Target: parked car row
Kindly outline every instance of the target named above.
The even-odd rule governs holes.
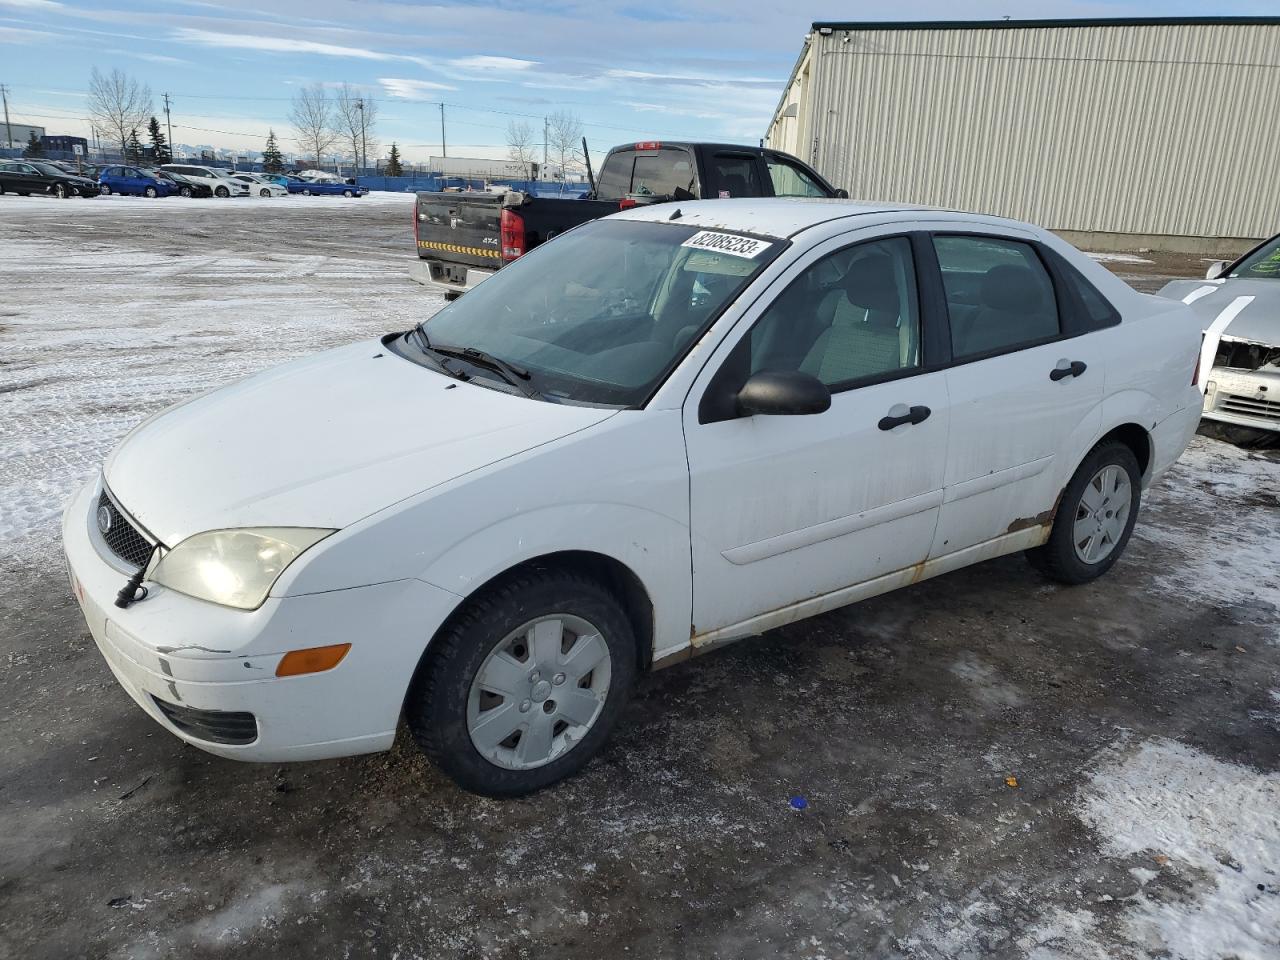
[[[344,181],[316,181],[292,175],[240,172],[200,165],[173,163],[152,167],[131,164],[85,165],[78,169],[67,163],[34,159],[0,161],[0,194],[10,192],[23,196],[38,194],[67,198],[117,194],[153,198],[172,196],[203,198],[225,198],[241,196],[282,197],[291,194],[357,197],[367,194],[367,188]]]

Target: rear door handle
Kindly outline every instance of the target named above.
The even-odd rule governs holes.
[[[1049,374],[1051,380],[1056,382],[1069,376],[1074,377],[1079,377],[1087,370],[1087,364],[1079,360],[1069,362],[1062,360]]]
[[[905,424],[917,425],[927,419],[932,412],[927,406],[919,405],[908,407],[904,404],[898,404],[892,407],[887,416],[880,419],[878,426],[880,430],[887,431]]]

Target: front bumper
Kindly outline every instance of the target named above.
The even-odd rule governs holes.
[[[1203,414],[1205,418],[1240,426],[1272,431],[1280,431],[1280,371],[1273,373],[1262,370],[1246,370],[1215,366],[1211,371],[1205,396]]]
[[[127,576],[109,555],[91,520],[100,485],[87,484],[71,500],[63,517],[63,540],[71,586],[94,640],[117,680],[144,711],[173,734],[211,753],[238,760],[269,761],[312,760],[388,749],[392,744],[408,684],[430,637],[458,601],[457,596],[418,580],[405,580],[295,597],[270,597],[258,611],[240,611],[201,601],[149,583],[149,596],[123,610],[112,605]],[[285,651],[351,642],[351,650],[337,667],[325,672],[280,678],[274,672]],[[251,742],[213,742],[207,732],[231,721],[226,714],[251,714],[257,731]],[[191,719],[215,713],[204,729]]]

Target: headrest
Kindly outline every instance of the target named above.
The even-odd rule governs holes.
[[[982,280],[980,295],[983,305],[990,309],[1005,312],[1036,312],[1045,306],[1046,289],[1043,282],[1030,268],[1009,264],[1002,264],[989,269]]]
[[[888,313],[896,323],[901,305],[893,268],[892,258],[885,254],[873,254],[857,260],[852,264],[842,280],[846,298],[853,305],[869,311]]]

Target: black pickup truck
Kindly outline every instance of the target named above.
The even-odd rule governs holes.
[[[798,159],[771,149],[727,144],[648,141],[614,147],[605,157],[591,194],[583,198],[534,197],[520,192],[418,192],[414,210],[415,241],[419,262],[412,274],[419,281],[442,290],[450,300],[547,239],[582,223],[640,204],[711,198],[779,196],[826,197],[847,196]]]

